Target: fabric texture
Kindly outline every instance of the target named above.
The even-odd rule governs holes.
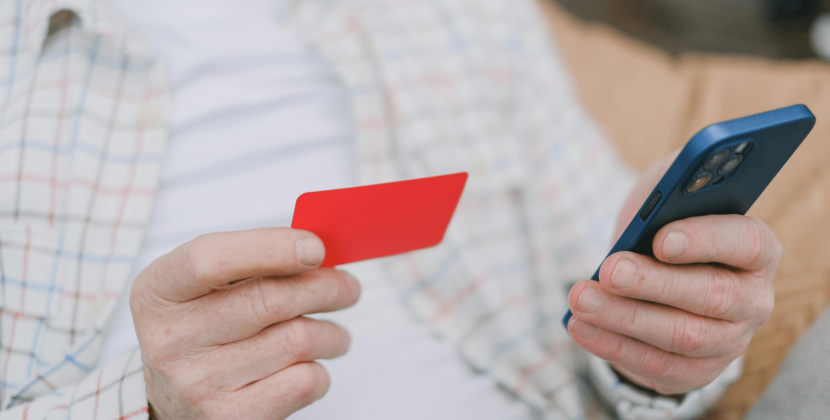
[[[441,246],[389,260],[390,279],[402,293],[402,301],[459,351],[474,368],[487,373],[528,402],[548,411],[553,418],[580,418],[583,414],[578,381],[571,369],[576,361],[575,348],[560,324],[569,283],[583,278],[600,263],[607,249],[614,218],[631,185],[632,174],[617,158],[598,127],[582,112],[533,3],[497,1],[390,2],[378,1],[341,2],[326,11],[315,1],[300,2],[287,25],[329,59],[353,93],[357,143],[358,181],[370,183],[461,171],[470,171],[470,181]]]
[[[352,2],[298,1],[288,24],[300,38],[314,45],[331,61],[353,93],[357,135],[359,180],[366,184],[466,170],[472,177],[443,243],[439,247],[389,260],[387,266],[405,304],[459,350],[472,367],[486,373],[528,402],[547,411],[552,418],[575,418],[601,416],[598,406],[585,391],[586,373],[559,321],[567,308],[566,297],[570,284],[596,269],[608,248],[613,220],[632,183],[632,175],[615,153],[600,129],[581,108],[563,63],[557,55],[535,1],[366,1]],[[734,375],[724,374],[697,401],[699,406],[718,399]],[[691,418],[668,409],[662,417]]]
[[[633,173],[622,163],[598,126],[584,113],[533,0],[359,0],[351,1],[297,0],[284,21],[298,39],[311,45],[328,58],[351,93],[355,120],[358,175],[363,184],[467,170],[472,177],[443,243],[439,247],[388,260],[389,275],[408,307],[455,347],[468,363],[554,419],[601,418],[603,414],[587,386],[586,358],[567,337],[560,324],[570,284],[595,270],[608,248],[614,217],[632,185]],[[134,353],[91,373],[101,346],[101,332],[124,287],[147,222],[166,140],[167,84],[163,65],[117,20],[106,2],[23,0],[0,3],[3,16],[15,16],[2,30],[1,92],[0,131],[0,268],[2,308],[2,407],[11,409],[0,418],[147,418],[147,406],[139,355]],[[62,9],[71,9],[80,20],[63,19]]]
[[[701,389],[687,394],[680,403],[673,398],[650,394],[621,382],[618,375],[607,362],[593,355],[589,355],[591,377],[604,402],[612,408],[619,418],[623,420],[660,419],[665,418],[669,413],[671,419],[694,419],[699,417],[712,407],[724,393],[726,389],[740,377],[743,363],[743,356],[736,359],[728,365],[718,378]]]
[[[827,353],[830,348],[830,309],[827,309],[806,332],[785,360],[776,377],[750,412],[746,415],[745,420],[766,420],[781,419],[802,420],[826,418],[830,412],[830,375],[830,360]]]
[[[9,2],[0,3],[0,15],[14,19],[0,29],[3,57],[0,61],[0,122],[0,303],[2,307],[0,404],[4,408],[17,407],[2,418],[94,418],[97,413],[106,418],[146,417],[147,408],[140,357],[137,353],[98,371],[92,371],[99,354],[102,328],[122,292],[149,213],[166,137],[167,94],[165,69],[138,40],[130,36],[104,3],[61,1]],[[25,404],[41,396],[36,404]]]

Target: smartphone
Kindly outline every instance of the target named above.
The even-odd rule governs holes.
[[[608,255],[621,251],[628,251],[654,257],[652,243],[657,232],[664,226],[672,222],[692,217],[715,214],[745,214],[810,132],[815,124],[815,117],[805,105],[794,105],[787,107],[708,126],[691,138],[629,224]],[[569,310],[562,321],[566,329],[572,314]],[[599,281],[599,267],[591,279]]]

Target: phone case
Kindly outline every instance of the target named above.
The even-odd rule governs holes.
[[[711,125],[698,132],[686,145],[612,248],[608,255],[621,251],[630,251],[653,257],[652,242],[657,232],[664,226],[674,221],[694,217],[713,214],[745,214],[799,146],[815,125],[815,117],[805,105],[795,105]],[[698,190],[689,193],[690,183],[704,172],[710,172],[711,178]],[[718,170],[728,161],[740,155],[739,165],[730,172],[721,175]],[[729,150],[725,158],[712,168],[704,169],[704,165],[714,158],[716,153],[725,149]],[[562,321],[566,328],[572,314],[569,310]],[[599,267],[590,279],[598,281]]]

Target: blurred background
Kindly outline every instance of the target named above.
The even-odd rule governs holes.
[[[817,17],[823,12],[830,12],[830,0],[553,0],[573,14],[585,20],[605,23],[626,34],[657,46],[674,55],[689,51],[742,54],[772,58],[798,59],[815,57],[816,53],[811,42],[811,28]]]

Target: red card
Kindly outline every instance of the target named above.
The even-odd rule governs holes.
[[[328,267],[397,254],[434,246],[440,243],[456,208],[468,177],[467,172],[448,175],[344,189],[305,193],[297,199],[291,228],[308,230],[318,235],[325,244],[326,256],[322,266]]]

